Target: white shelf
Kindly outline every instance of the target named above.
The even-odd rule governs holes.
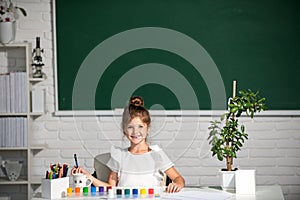
[[[0,113],[0,116],[27,116],[27,113]]]
[[[14,48],[23,47],[27,47],[31,44],[28,42],[20,42],[16,43],[2,44],[0,42],[0,47],[5,48],[9,48],[13,47]]]
[[[15,160],[19,158],[26,163],[24,163],[23,167],[25,166],[26,170],[23,174],[24,168],[21,175],[17,181],[11,181],[4,177],[0,177],[0,188],[4,185],[9,185],[9,187],[15,187],[18,185],[27,185],[27,191],[20,191],[26,193],[28,199],[31,199],[35,189],[36,188],[31,186],[34,184],[41,184],[42,177],[31,176],[31,165],[33,157],[39,152],[46,148],[42,145],[34,145],[30,146],[31,130],[30,131],[31,124],[36,118],[44,114],[43,112],[36,113],[31,111],[31,100],[30,95],[31,91],[40,85],[36,84],[45,80],[44,78],[33,78],[29,76],[32,74],[31,58],[32,60],[32,52],[31,43],[26,42],[22,43],[13,43],[5,45],[0,45],[1,51],[6,51],[11,54],[17,54],[11,56],[18,58],[18,54],[25,52],[25,59],[22,57],[24,61],[24,69],[22,68],[21,70],[26,72],[26,76],[27,92],[26,90],[27,105],[23,105],[23,109],[27,112],[17,113],[6,113],[0,112],[0,118],[19,117],[27,118],[26,123],[27,127],[25,136],[27,136],[25,139],[28,146],[22,147],[0,147],[0,155],[3,160],[8,160],[12,159]],[[9,68],[10,66],[8,65],[6,70],[10,72]],[[20,100],[17,97],[16,100]],[[23,155],[27,153],[27,156]],[[10,150],[11,152],[6,153]]]
[[[44,114],[45,113],[40,112],[36,113],[34,112],[29,113],[30,116],[40,116]]]
[[[17,185],[24,184],[28,184],[28,180],[27,182],[26,178],[22,177],[19,177],[18,180],[14,181],[11,181],[9,180],[5,177],[0,177],[0,185]]]
[[[45,80],[45,78],[29,78],[29,81],[32,82],[41,82]]]
[[[29,147],[0,147],[0,151],[10,151],[14,150],[15,151],[24,150],[25,151],[26,150],[27,152],[28,148]]]
[[[0,147],[0,151],[14,150],[18,151],[19,150],[42,150],[46,147],[42,146],[31,146],[29,147]]]
[[[42,150],[46,147],[44,146],[30,146],[29,149],[32,150]]]

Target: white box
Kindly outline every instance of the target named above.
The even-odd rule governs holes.
[[[43,198],[52,199],[56,199],[64,197],[68,196],[67,195],[67,189],[69,186],[69,177],[65,177],[63,178],[53,179],[51,180],[47,179],[43,179],[42,182],[42,196]]]
[[[256,190],[255,171],[256,170],[237,170],[235,175],[236,189],[236,195],[255,195]]]
[[[40,88],[34,88],[31,92],[32,108],[32,112],[39,112],[44,113],[45,109],[45,90]]]

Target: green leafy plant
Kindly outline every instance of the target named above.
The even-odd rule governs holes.
[[[248,139],[248,135],[245,131],[245,126],[239,124],[238,118],[244,113],[249,117],[253,118],[255,113],[262,111],[267,109],[265,103],[265,98],[259,97],[259,92],[255,92],[255,93],[250,90],[241,90],[239,92],[240,96],[236,96],[230,99],[228,103],[228,110],[225,114],[221,116],[221,121],[216,120],[210,122],[210,126],[207,128],[210,130],[208,139],[210,145],[212,145],[211,152],[212,150],[212,156],[217,156],[218,160],[223,161],[224,157],[226,160],[226,167],[228,171],[233,171],[233,158],[237,157],[237,152],[241,150],[241,148],[246,140]]]

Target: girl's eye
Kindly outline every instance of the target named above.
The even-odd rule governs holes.
[[[139,128],[143,128],[145,126],[139,125]]]
[[[127,129],[132,129],[133,127],[132,126],[128,126]]]

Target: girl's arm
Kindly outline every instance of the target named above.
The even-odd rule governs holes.
[[[97,187],[102,186],[113,186],[108,183],[102,181],[92,176],[90,177],[92,180],[92,184]]]
[[[185,184],[185,180],[184,179],[177,171],[174,167],[172,167],[165,171],[165,172],[168,177],[172,180],[172,183],[169,184],[166,189],[166,192],[172,193],[174,192],[178,192],[183,188]]]
[[[118,173],[116,172],[111,171],[108,178],[108,184],[110,184],[112,186],[117,186],[118,182]]]

